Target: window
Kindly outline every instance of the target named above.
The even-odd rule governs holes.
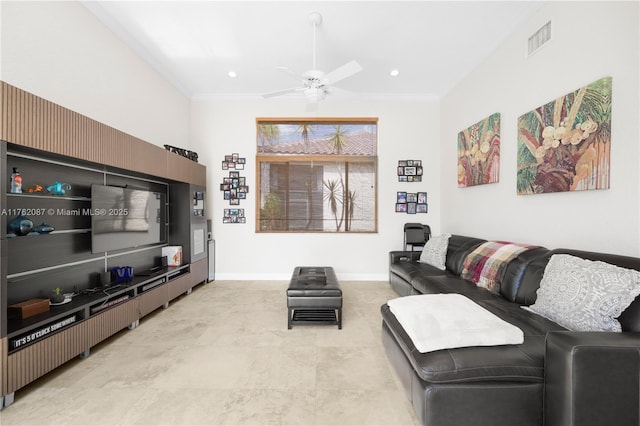
[[[258,198],[256,232],[377,232],[377,118],[339,119],[306,119],[257,119],[257,178]]]

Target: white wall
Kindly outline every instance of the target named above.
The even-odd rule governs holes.
[[[159,146],[166,144],[189,148],[190,101],[139,57],[99,21],[78,1],[1,1],[1,20],[0,79],[15,86]]]
[[[325,101],[318,115],[330,117],[378,117],[378,234],[272,234],[255,232],[256,206],[256,117],[299,117],[308,115],[301,100],[283,99],[266,100],[195,100],[192,105],[193,126],[192,131],[194,148],[207,166],[209,216],[213,219],[216,244],[216,277],[220,279],[288,279],[295,265],[332,265],[339,278],[360,280],[373,279],[385,280],[388,276],[388,251],[402,248],[404,222],[427,222],[437,231],[440,223],[439,140],[439,103],[432,101],[405,101],[371,100],[359,102]],[[230,208],[219,188],[223,177],[228,176],[228,171],[221,170],[221,163],[225,156],[233,153],[246,157],[247,163],[240,176],[246,176],[251,189],[246,200],[242,200],[239,208],[245,209],[248,224],[222,224],[223,208]],[[429,213],[412,215],[395,213],[396,191],[428,192]],[[424,174],[422,183],[399,183],[397,176],[397,161],[406,159],[419,159],[423,161]]]
[[[518,31],[441,101],[441,155],[442,225],[443,231],[492,239],[500,239],[539,244],[550,248],[565,247],[640,256],[640,192],[638,119],[640,114],[639,101],[639,17],[638,2],[603,2],[551,2],[546,4]],[[613,76],[613,100],[611,150],[611,189],[605,190],[520,196],[516,195],[517,118],[524,113],[605,76]],[[501,112],[501,174],[499,183],[466,188],[457,188],[456,140],[458,132],[494,112]],[[527,37],[552,18],[552,41],[528,59],[524,57]]]
[[[402,247],[402,224],[414,220],[432,225],[434,233],[451,232],[488,238],[640,255],[640,157],[638,137],[639,95],[638,2],[552,2],[544,5],[528,22],[440,102],[373,100],[357,102],[327,101],[320,116],[379,116],[378,233],[358,235],[326,234],[255,234],[255,117],[303,117],[303,107],[298,100],[188,100],[129,49],[78,2],[0,2],[0,79],[153,143],[182,146],[197,151],[208,168],[208,205],[217,245],[217,278],[251,279],[287,278],[296,264],[333,265],[341,279],[386,279],[389,251]],[[612,162],[610,190],[524,196],[516,196],[516,120],[519,115],[608,74],[613,76]],[[459,189],[456,183],[456,133],[494,112],[502,113],[501,178],[498,184]],[[240,205],[246,212],[248,224],[222,224],[223,200],[218,185],[227,173],[219,167],[225,155],[235,152],[247,158],[246,176],[250,186],[249,198]],[[429,192],[429,214],[416,216],[394,213],[395,196],[397,191]],[[524,59],[525,38],[549,19],[553,18],[553,41],[529,59]],[[422,183],[398,183],[396,173],[397,160],[422,159],[425,172]]]

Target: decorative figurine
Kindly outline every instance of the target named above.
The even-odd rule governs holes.
[[[27,189],[27,191],[28,193],[41,192],[43,191],[43,186],[39,185],[40,184],[35,184],[34,187],[31,187]]]
[[[67,183],[64,183],[57,181],[52,185],[48,187],[47,186],[47,191],[53,193],[53,195],[65,195],[65,191],[67,191],[71,189],[71,185]]]
[[[48,234],[56,229],[54,227],[50,225],[45,222],[44,222],[40,225],[37,226],[32,230],[40,234]]]
[[[7,233],[12,233],[18,236],[24,236],[30,233],[33,229],[34,225],[33,221],[23,214],[21,213],[7,223]]]
[[[18,169],[19,168],[14,167],[13,169],[13,173],[11,175],[11,188],[10,192],[13,193],[22,193],[22,177]]]

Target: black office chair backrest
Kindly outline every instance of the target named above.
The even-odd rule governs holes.
[[[408,246],[411,246],[411,251],[415,247],[423,247],[425,243],[429,240],[431,233],[429,225],[425,225],[418,223],[406,223],[404,226],[404,251],[408,250]]]

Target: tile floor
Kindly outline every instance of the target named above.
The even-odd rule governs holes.
[[[340,425],[415,425],[419,423],[386,358],[380,336],[380,304],[396,296],[386,282],[342,282],[344,305],[343,330],[338,330],[337,326],[296,326],[287,331],[285,281],[215,281],[195,288],[192,294],[172,302],[168,309],[160,309],[141,320],[139,327],[133,330],[126,329],[91,350],[91,355],[85,359],[75,359],[16,393],[14,403],[0,413],[0,424],[5,425]]]

